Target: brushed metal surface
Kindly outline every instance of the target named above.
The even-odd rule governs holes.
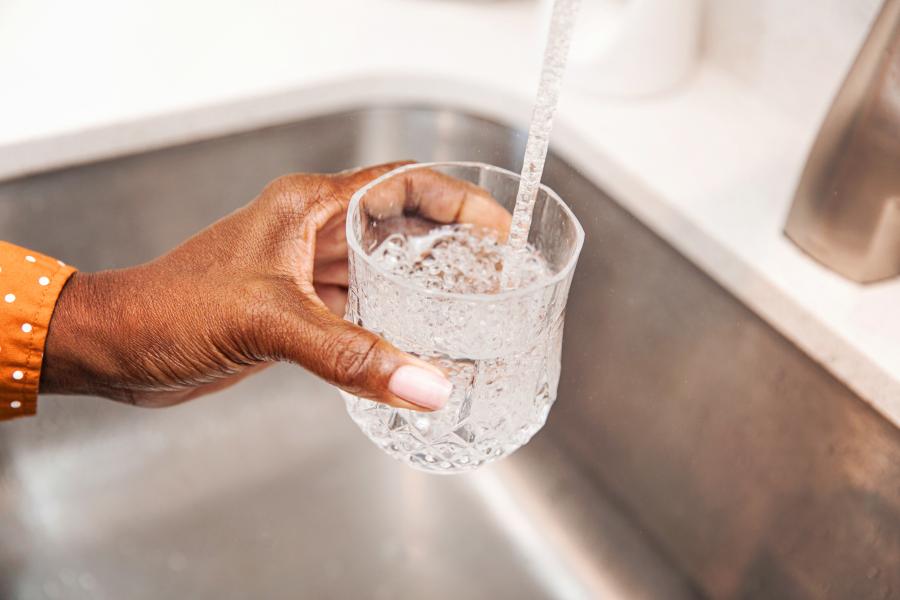
[[[873,282],[900,274],[900,0],[886,0],[866,40],[822,126],[800,181],[785,229],[787,236],[809,254],[842,275],[859,282]]]
[[[900,432],[568,165],[551,156],[545,180],[571,204],[588,234],[569,303],[560,396],[544,430],[514,457],[467,476],[441,477],[418,473],[382,455],[354,428],[335,391],[296,368],[280,366],[219,395],[170,409],[146,412],[91,398],[42,398],[38,419],[0,424],[0,598],[696,598],[900,598]],[[429,160],[476,159],[516,169],[524,136],[506,126],[449,110],[385,108],[325,116],[291,125],[0,183],[0,237],[47,251],[86,269],[128,265],[154,256],[251,198],[267,180],[288,170],[327,171],[401,157]]]

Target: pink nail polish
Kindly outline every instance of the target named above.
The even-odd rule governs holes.
[[[445,378],[429,370],[411,365],[403,365],[392,374],[388,384],[388,389],[394,394],[406,401],[424,408],[437,409],[443,407],[449,397],[452,390],[452,384]]]

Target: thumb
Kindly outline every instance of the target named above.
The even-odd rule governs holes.
[[[283,338],[289,341],[281,354],[286,358],[303,366],[327,381],[352,394],[401,408],[423,411],[440,409],[446,402],[452,390],[452,384],[438,368],[401,351],[379,336],[337,317],[318,301],[307,297],[296,304],[293,332]]]

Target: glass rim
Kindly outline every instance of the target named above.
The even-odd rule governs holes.
[[[482,293],[465,293],[431,289],[416,284],[407,278],[385,269],[363,250],[353,231],[353,222],[352,215],[359,210],[360,201],[372,188],[398,174],[416,169],[440,167],[466,167],[477,168],[504,174],[520,180],[520,174],[486,163],[474,161],[440,161],[436,162],[414,163],[401,166],[382,175],[361,187],[352,195],[347,211],[347,218],[345,227],[348,249],[363,260],[368,266],[376,270],[390,281],[400,286],[431,297],[481,302],[494,302],[505,299],[526,296],[555,285],[565,279],[574,270],[582,249],[585,235],[582,226],[573,212],[557,193],[543,183],[538,186],[554,201],[558,204],[575,225],[576,233],[575,247],[563,267],[551,277],[522,287],[490,294]]]

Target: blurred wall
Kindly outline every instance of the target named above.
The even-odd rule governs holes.
[[[707,0],[704,47],[707,58],[727,69],[757,90],[765,99],[799,121],[799,125],[817,128],[881,5],[883,0]]]

